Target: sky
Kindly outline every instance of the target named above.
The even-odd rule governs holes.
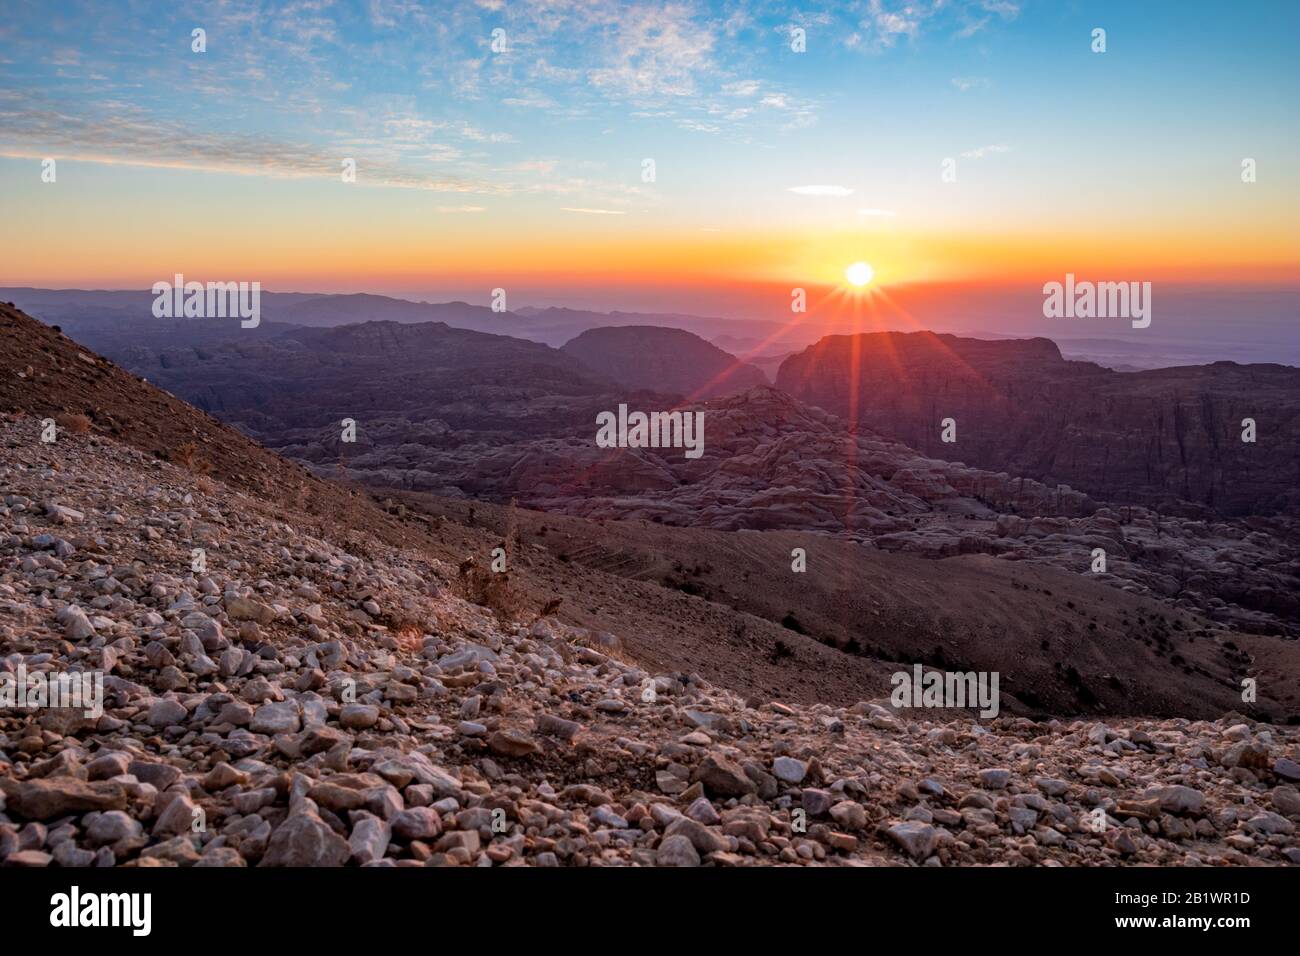
[[[1300,70],[1292,45],[1300,30],[1300,4],[1033,0],[865,0],[823,6],[758,2],[342,2],[7,2],[0,34],[0,196],[8,234],[0,285],[141,289],[179,272],[194,280],[255,280],[276,291],[361,291],[488,303],[493,288],[511,290],[511,303],[729,313],[787,309],[792,286],[835,289],[850,262],[870,262],[879,289],[999,287],[1034,290],[1070,271],[1083,278],[1290,289],[1300,284]],[[1243,160],[1254,159],[1256,181],[1242,182]],[[1106,52],[1093,52],[1095,29],[1105,29]],[[43,160],[53,158],[55,181],[42,182]],[[343,161],[355,161],[356,182],[344,182]],[[205,51],[195,52],[194,29],[204,30]]]

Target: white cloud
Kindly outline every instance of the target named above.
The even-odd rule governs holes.
[[[648,5],[615,11],[608,26],[614,33],[605,44],[610,51],[605,64],[588,71],[588,80],[594,86],[610,94],[631,97],[658,96],[691,96],[696,94],[698,80],[714,68],[712,57],[714,37],[706,25],[694,22],[687,7]]]
[[[575,207],[561,207],[561,211],[584,214],[595,215],[625,215],[624,211],[620,210],[613,210],[597,208]]]
[[[983,158],[990,155],[1005,153],[1010,151],[1010,147],[1002,144],[995,144],[961,152],[963,153],[959,154],[964,158],[975,160]]]
[[[760,81],[754,80],[744,80],[723,84],[722,91],[725,95],[732,96],[748,97],[757,94],[761,86]]]

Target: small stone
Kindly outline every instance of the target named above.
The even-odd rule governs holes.
[[[260,866],[276,867],[342,866],[350,857],[352,852],[349,844],[314,813],[303,811],[291,815],[274,830]]]
[[[705,797],[699,797],[686,809],[686,816],[706,826],[715,826],[722,820],[711,802]]]
[[[655,854],[655,862],[657,866],[672,867],[698,867],[701,862],[699,854],[690,840],[682,834],[666,836],[660,843]]]
[[[756,788],[740,766],[724,757],[711,755],[705,757],[696,771],[693,779],[702,783],[706,791],[720,797],[739,797],[755,792]]]
[[[146,722],[155,729],[163,729],[169,726],[179,724],[187,718],[188,713],[184,705],[175,700],[167,698],[156,698],[149,707]]]
[[[1199,814],[1203,807],[1205,802],[1204,793],[1189,787],[1176,785],[1162,788],[1157,795],[1160,807],[1165,813],[1184,814]]]
[[[1049,797],[1056,797],[1064,795],[1069,790],[1070,784],[1066,781],[1058,778],[1038,777],[1034,779],[1035,786]]]
[[[517,729],[507,729],[494,732],[487,738],[487,745],[492,752],[503,757],[517,758],[540,752],[541,748],[527,733]]]
[[[130,761],[129,755],[120,751],[102,752],[88,763],[85,768],[89,780],[105,780],[128,772],[128,768]]]
[[[1273,789],[1270,797],[1272,805],[1279,813],[1289,816],[1300,817],[1300,793],[1295,788],[1286,786],[1278,786]]]
[[[822,816],[829,812],[832,805],[833,798],[830,792],[822,789],[812,788],[804,788],[801,793],[801,801],[803,808],[809,816]]]
[[[860,830],[866,827],[868,820],[865,808],[859,803],[852,801],[842,801],[831,807],[830,814],[833,820],[842,827],[849,830]]]
[[[217,764],[203,779],[203,788],[210,792],[217,792],[236,785],[243,786],[249,782],[249,775],[237,770],[224,761]]]
[[[309,797],[321,807],[340,814],[349,811],[358,810],[366,805],[366,795],[361,791],[326,781],[312,787],[309,792]]]
[[[1011,774],[1010,770],[1003,768],[991,768],[979,770],[978,775],[980,786],[986,789],[998,790],[1005,789],[1010,779]]]
[[[109,811],[98,815],[87,829],[87,837],[90,844],[96,847],[142,836],[143,829],[139,823],[123,811]]]
[[[226,600],[225,605],[227,614],[232,621],[249,620],[262,624],[268,624],[276,618],[275,610],[268,606],[244,597],[233,597]]]
[[[247,863],[237,850],[228,846],[206,848],[194,866],[204,868],[230,868],[247,867]]]
[[[158,818],[152,830],[153,836],[190,834],[196,816],[195,805],[187,793],[176,793]]]
[[[1276,834],[1288,835],[1294,832],[1296,826],[1280,814],[1264,811],[1251,817],[1244,825],[1246,829],[1271,835]]]
[[[295,733],[301,728],[301,720],[297,704],[291,700],[279,703],[266,703],[257,708],[249,727],[252,732],[275,736]]]
[[[546,714],[542,714],[537,721],[537,732],[543,735],[557,737],[566,740],[572,740],[581,729],[581,724],[573,721]]]
[[[437,812],[428,807],[414,807],[397,812],[389,822],[393,834],[404,840],[422,840],[435,837],[441,833],[441,821]]]
[[[391,828],[388,823],[369,813],[363,813],[356,822],[348,841],[352,861],[360,865],[364,865],[384,858],[391,839]]]
[[[1283,757],[1278,759],[1274,762],[1273,769],[1274,774],[1286,780],[1293,781],[1300,781],[1300,764],[1295,761],[1288,758]]]
[[[913,821],[896,824],[888,828],[887,833],[908,855],[917,860],[923,860],[932,854],[938,842],[938,831],[931,825]]]
[[[807,774],[808,767],[805,762],[786,756],[781,756],[774,760],[772,766],[772,773],[779,780],[791,785],[799,785]]]
[[[700,853],[708,853],[727,850],[730,844],[725,837],[716,831],[694,820],[684,816],[679,816],[670,823],[666,829],[666,836],[680,835],[686,837]]]
[[[354,704],[346,704],[340,709],[339,722],[344,728],[355,730],[364,730],[375,726],[378,722],[380,713],[378,707],[374,705]]]
[[[36,850],[23,850],[11,854],[3,860],[3,865],[7,867],[24,868],[40,868],[47,867],[53,860],[51,854]]]
[[[689,785],[687,781],[668,770],[658,770],[656,774],[656,784],[663,793],[670,795],[677,795],[686,790]]]
[[[67,776],[21,782],[7,792],[7,812],[25,819],[43,821],[82,812],[124,810],[127,804],[126,792],[121,785],[110,781],[84,782]]]
[[[603,805],[596,808],[591,814],[591,818],[603,826],[618,829],[626,829],[628,826],[628,821],[622,816],[616,813],[608,805]]]
[[[86,615],[80,608],[69,605],[62,617],[65,636],[72,641],[83,641],[95,635],[95,629]]]

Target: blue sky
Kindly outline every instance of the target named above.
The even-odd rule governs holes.
[[[877,0],[822,6],[757,3],[366,2],[50,3],[9,0],[0,41],[0,188],[18,224],[30,227],[32,255],[50,255],[58,222],[63,250],[134,280],[165,267],[166,246],[140,230],[130,258],[119,250],[122,226],[151,204],[199,262],[203,234],[219,259],[250,225],[264,238],[250,246],[293,273],[290,245],[316,251],[324,234],[346,235],[394,257],[433,263],[507,247],[493,269],[530,255],[512,242],[574,239],[574,259],[603,243],[669,242],[673,235],[790,238],[868,230],[897,235],[899,278],[929,277],[951,267],[941,249],[947,236],[1037,236],[1063,231],[1261,236],[1271,248],[1297,210],[1297,3],[1081,3],[1004,0]],[[1243,155],[1261,157],[1261,189],[1245,196],[1233,172]],[[60,191],[42,190],[32,162],[52,155],[61,161]],[[77,280],[75,267],[50,275],[20,259],[3,277]],[[937,193],[937,163],[948,156],[960,163],[960,188]],[[357,159],[359,189],[346,196],[337,188],[341,157]],[[1090,51],[1092,28],[1107,30],[1107,53]],[[805,29],[807,52],[790,50],[792,28]],[[193,28],[206,30],[206,53],[191,51]],[[643,158],[656,160],[656,182],[640,179]],[[505,51],[492,50],[493,30],[504,30]],[[68,226],[86,234],[69,249]]]

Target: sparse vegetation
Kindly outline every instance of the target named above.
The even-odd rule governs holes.
[[[62,430],[75,435],[87,435],[91,429],[91,421],[89,417],[83,414],[73,413],[66,413],[55,417],[56,425]]]
[[[456,585],[457,593],[466,600],[489,609],[499,620],[514,621],[524,609],[523,600],[511,583],[509,571],[495,572],[481,566],[471,557],[459,565]]]
[[[193,440],[182,444],[173,449],[170,455],[170,461],[198,475],[209,475],[213,470],[211,463],[208,459],[200,454],[199,446]]]
[[[769,655],[769,660],[774,664],[786,659],[794,659],[796,655],[794,650],[791,646],[781,639],[777,639]]]

